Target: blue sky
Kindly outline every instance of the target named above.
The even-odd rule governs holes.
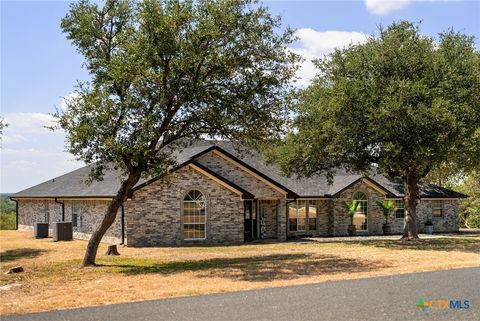
[[[16,192],[84,165],[64,151],[64,133],[50,131],[42,127],[52,121],[50,114],[57,107],[61,108],[64,98],[72,94],[77,80],[88,80],[88,75],[82,67],[82,59],[62,33],[59,26],[60,20],[68,11],[69,2],[57,1],[1,1],[1,79],[0,92],[1,114],[10,125],[4,132],[2,143],[0,192]],[[379,24],[386,25],[399,20],[422,21],[421,29],[424,34],[432,36],[451,27],[464,33],[476,36],[476,45],[480,49],[480,1],[437,1],[433,0],[417,1],[401,0],[395,1],[359,0],[355,1],[265,1],[272,12],[282,16],[284,25],[297,29],[300,40],[291,49],[301,54],[307,59],[299,73],[302,85],[307,85],[314,72],[309,59],[327,54],[335,47],[344,46],[352,42],[363,42],[366,36],[375,33]]]

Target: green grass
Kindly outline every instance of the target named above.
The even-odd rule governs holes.
[[[15,230],[16,228],[16,217],[15,213],[0,213],[0,230]]]

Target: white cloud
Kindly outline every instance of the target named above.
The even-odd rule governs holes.
[[[63,97],[63,98],[61,102],[60,101],[60,106],[61,110],[65,111],[68,107],[68,104],[72,102],[79,97],[79,94],[75,92],[73,92]]]
[[[7,113],[3,115],[8,123],[8,127],[4,128],[0,152],[1,158],[0,165],[1,169],[0,192],[15,192],[37,184],[75,169],[83,165],[81,162],[75,161],[74,156],[64,151],[63,150],[65,136],[65,132],[61,131],[57,131],[53,132],[44,127],[54,124],[54,117],[45,113]]]
[[[4,130],[4,135],[8,137],[9,135],[38,134],[45,134],[51,131],[44,126],[50,126],[54,124],[54,120],[53,116],[48,114],[42,113],[8,113],[4,115],[5,121],[8,125]]]
[[[298,80],[298,85],[302,86],[307,86],[316,73],[312,60],[316,58],[321,58],[333,52],[335,48],[343,48],[351,44],[363,43],[367,41],[368,35],[358,32],[336,31],[318,31],[308,28],[302,28],[296,31],[296,34],[299,39],[300,47],[288,49],[302,56],[305,60],[302,64],[300,69],[297,74]]]
[[[20,149],[8,148],[2,149],[1,162],[1,172],[2,172],[0,184],[1,192],[16,192],[69,172],[82,166],[83,164],[75,160],[73,156],[63,151],[58,146],[55,150],[51,145],[50,148],[18,148]]]
[[[411,0],[365,0],[365,5],[368,11],[376,15],[386,15],[394,11],[402,10],[411,4]]]

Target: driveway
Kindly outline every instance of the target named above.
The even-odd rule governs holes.
[[[3,321],[14,320],[56,320],[85,321],[89,320],[150,321],[156,320],[195,321],[232,321],[273,320],[277,321],[308,320],[453,320],[480,320],[480,268],[466,268],[441,271],[407,274],[402,275],[294,286],[248,291],[141,302],[22,315],[10,317],[2,317]],[[447,309],[443,302],[436,301],[433,306],[438,308],[425,313],[416,307],[419,298],[425,301],[434,300],[469,300],[469,308],[450,309],[447,302]]]

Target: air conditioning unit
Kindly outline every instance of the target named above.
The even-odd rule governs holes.
[[[73,240],[73,233],[72,222],[54,222],[53,225],[53,232],[52,230],[53,236],[52,234],[54,243],[55,242],[60,241],[69,241]]]
[[[41,222],[38,222],[34,223],[34,237],[37,238],[48,238],[49,230],[49,223]]]

